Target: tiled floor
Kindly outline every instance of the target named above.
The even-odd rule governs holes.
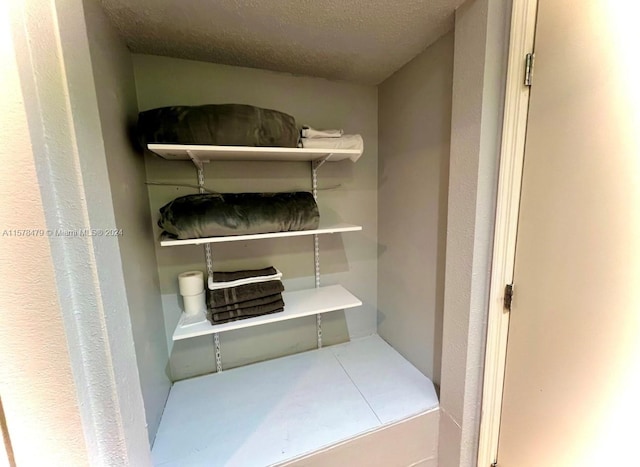
[[[267,466],[304,454],[399,420],[436,408],[438,403],[432,383],[377,335],[343,344],[178,382],[172,388],[152,450],[155,465],[164,467],[209,466]]]

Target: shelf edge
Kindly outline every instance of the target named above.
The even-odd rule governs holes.
[[[160,245],[164,247],[188,245],[197,245],[209,243],[221,243],[239,241],[259,240],[264,239],[316,235],[315,234],[321,235],[359,231],[363,230],[362,226],[345,224],[340,224],[333,227],[325,227],[313,230],[279,232],[259,234],[238,235],[234,236],[209,237],[205,238],[178,240],[160,240]]]
[[[325,306],[324,308],[305,310],[298,313],[294,311],[284,312],[276,313],[248,319],[235,321],[218,325],[212,325],[208,322],[197,325],[190,326],[191,332],[186,331],[176,336],[181,329],[181,325],[184,315],[182,315],[172,336],[173,341],[181,340],[224,332],[252,327],[309,316],[358,307],[362,305],[362,301],[349,292],[349,291],[340,285],[332,285],[319,288],[326,294],[331,293],[339,293],[345,295],[344,300],[334,305]],[[307,294],[311,295],[319,289],[308,289],[299,291],[287,292],[282,292],[286,307],[287,298]],[[195,329],[198,325],[200,329]]]

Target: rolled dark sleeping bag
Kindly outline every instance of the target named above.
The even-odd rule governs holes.
[[[289,231],[312,230],[319,227],[319,210],[312,194],[308,192],[292,192],[290,193],[249,193],[227,194],[198,194],[183,196],[175,199],[161,208],[158,226],[173,237],[179,239],[186,239]]]
[[[139,113],[137,129],[139,141],[144,149],[148,143],[163,143],[265,147],[297,147],[299,133],[293,116],[274,110],[239,104],[212,104],[199,106],[177,106],[158,108]]]

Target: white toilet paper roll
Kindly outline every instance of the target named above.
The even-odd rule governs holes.
[[[190,316],[197,315],[206,312],[205,293],[204,291],[197,295],[191,295],[183,296],[184,307],[185,315]]]
[[[197,295],[204,291],[204,276],[202,271],[189,271],[179,274],[178,278],[180,295],[185,296],[192,296]]]

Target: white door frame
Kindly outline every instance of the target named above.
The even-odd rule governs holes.
[[[506,358],[509,315],[504,308],[504,296],[505,286],[512,283],[513,277],[518,219],[530,88],[524,85],[526,54],[533,52],[537,7],[537,0],[513,0],[512,10],[503,129],[496,212],[496,218],[490,289],[482,403],[478,458],[478,467],[487,467],[496,461],[497,455]]]
[[[144,410],[117,237],[55,235],[59,230],[84,232],[115,226],[103,141],[82,0],[15,0],[0,11],[7,15],[16,61],[14,67],[19,75],[26,121],[25,132],[29,137],[32,154],[21,154],[13,162],[20,165],[22,158],[33,157],[47,230],[47,237],[56,281],[57,297],[50,305],[52,315],[59,314],[65,333],[67,353],[50,354],[50,358],[68,358],[73,378],[73,387],[56,380],[47,383],[51,392],[61,388],[75,394],[84,439],[73,445],[60,445],[60,452],[88,459],[90,465],[124,465],[147,466],[152,465]],[[62,424],[66,413],[53,409],[40,415],[40,424],[18,432],[11,432],[13,446],[23,446],[25,451],[51,423]],[[4,406],[9,430],[12,422],[7,405]],[[33,387],[48,387],[34,377]],[[69,417],[67,424],[77,423]]]

